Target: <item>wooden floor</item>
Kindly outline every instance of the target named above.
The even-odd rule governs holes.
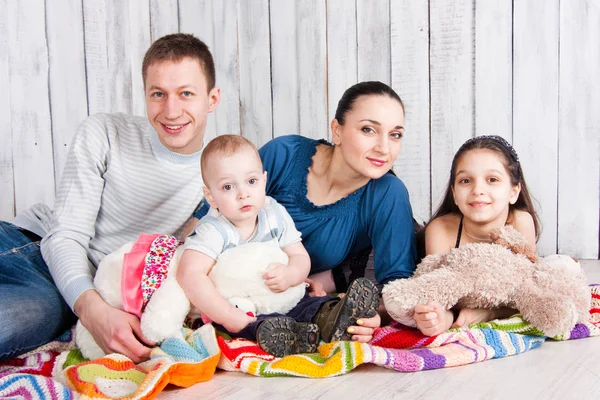
[[[288,378],[263,378],[250,376],[242,373],[218,371],[211,381],[199,384],[187,389],[167,388],[158,399],[261,399],[357,399],[361,400],[388,399],[502,399],[514,397],[514,399],[590,399],[600,399],[600,337],[563,342],[546,341],[541,347],[519,355],[465,366],[412,373],[401,373],[371,365],[364,365],[343,376],[323,379]],[[600,283],[600,261],[581,261],[590,283]]]

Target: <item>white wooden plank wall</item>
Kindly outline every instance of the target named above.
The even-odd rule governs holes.
[[[342,92],[357,81],[375,79],[391,84],[406,103],[406,134],[395,170],[409,188],[415,216],[426,221],[439,203],[448,180],[451,158],[461,143],[477,134],[499,134],[513,143],[518,151],[532,195],[537,199],[544,230],[537,247],[542,254],[561,252],[584,258],[598,258],[600,193],[600,61],[600,0],[520,0],[221,0],[67,0],[60,2],[37,0],[0,0],[0,183],[0,218],[8,219],[37,201],[51,204],[72,135],[85,115],[101,112],[145,113],[141,63],[145,51],[156,38],[177,31],[193,33],[205,41],[213,52],[223,100],[207,124],[207,140],[222,133],[241,133],[260,146],[273,137],[293,132],[315,138],[330,137],[329,125]]]
[[[418,220],[426,222],[431,214],[431,182],[429,178],[431,173],[430,140],[430,83],[429,60],[429,12],[427,2],[392,2],[390,11],[391,29],[391,84],[401,96],[405,105],[405,132],[401,154],[396,161],[395,170],[402,178],[410,191],[413,212]]]
[[[9,42],[9,28],[8,23],[9,17],[7,4],[9,0],[0,0],[0,88],[3,88],[4,95],[0,96],[0,126],[3,127],[0,131],[1,144],[0,147],[0,219],[5,220],[10,220],[14,216],[15,204],[14,176],[11,111],[11,103],[10,90],[5,89],[10,87],[10,76],[11,72],[8,58],[8,54],[10,49]],[[10,18],[15,17],[11,15]]]
[[[430,0],[430,113],[431,181],[432,207],[434,211],[441,201],[449,179],[451,161],[455,152],[463,142],[475,134],[474,119],[474,20],[475,8],[472,0],[456,0],[451,2],[444,0]]]
[[[547,0],[545,1],[517,1],[514,5],[514,30],[515,34],[513,72],[514,79],[513,98],[513,143],[519,152],[522,166],[529,187],[543,212],[543,234],[538,241],[538,248],[545,254],[556,250],[557,217],[557,178],[558,114],[559,38],[559,0]]]

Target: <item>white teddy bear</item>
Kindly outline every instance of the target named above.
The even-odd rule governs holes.
[[[288,259],[286,254],[274,243],[249,243],[226,250],[220,255],[209,276],[220,294],[232,304],[256,315],[272,313],[285,314],[294,307],[305,294],[305,283],[300,284],[280,293],[270,292],[262,277],[271,263],[277,262],[287,265]],[[181,330],[185,319],[190,311],[190,302],[176,279],[177,268],[184,246],[180,246],[175,252],[170,262],[168,275],[149,300],[141,315],[141,330],[148,339],[160,343],[170,337],[183,338]],[[100,264],[94,279],[95,288],[104,300],[113,307],[124,309],[121,292],[121,280],[124,256],[132,250],[134,242],[130,242],[105,257]],[[91,359],[102,357],[106,354],[96,343],[87,329],[78,320],[75,337],[76,342],[84,357]]]

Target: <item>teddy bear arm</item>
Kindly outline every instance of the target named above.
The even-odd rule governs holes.
[[[463,281],[462,277],[454,271],[443,269],[438,269],[429,273],[416,277],[405,279],[399,279],[386,284],[382,292],[382,296],[384,303],[386,309],[392,318],[405,325],[412,326],[416,326],[413,319],[414,311],[414,307],[418,304],[425,304],[429,302],[440,304],[445,309],[450,309],[463,297],[469,294],[470,290],[470,285]]]
[[[518,292],[514,297],[514,306],[523,316],[523,318],[537,328],[543,331],[545,335],[550,337],[569,332],[575,325],[577,321],[577,310],[573,301],[570,297],[558,292],[551,290],[546,290],[538,285],[534,279],[523,283]]]

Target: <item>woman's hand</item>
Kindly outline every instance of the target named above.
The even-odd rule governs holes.
[[[380,327],[381,323],[381,318],[379,314],[377,314],[373,317],[369,318],[362,318],[357,321],[357,326],[352,326],[348,327],[347,332],[353,335],[351,340],[362,343],[366,343],[372,340],[375,329]]]
[[[310,296],[313,297],[319,297],[326,296],[327,294],[324,289],[324,285],[321,283],[306,277],[305,281]]]

